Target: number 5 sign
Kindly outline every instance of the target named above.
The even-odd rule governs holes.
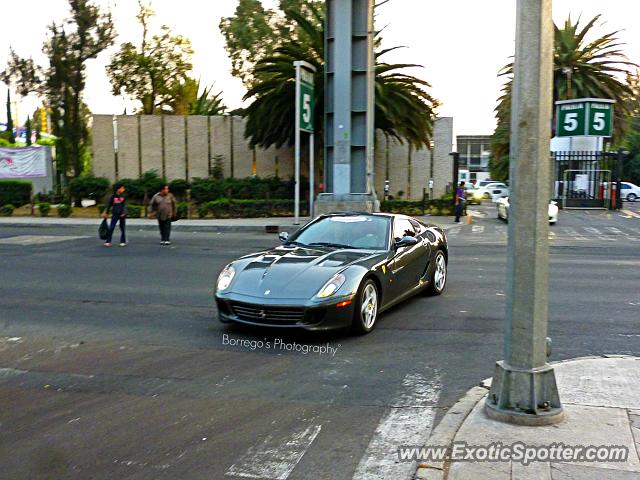
[[[561,137],[587,136],[604,137],[609,137],[612,135],[613,113],[613,105],[616,101],[605,99],[584,98],[584,99],[565,100],[556,102],[556,136]]]
[[[314,131],[314,74],[303,62],[299,62],[303,64],[299,66],[299,75],[297,75],[299,82],[299,91],[297,100],[298,104],[299,126],[300,130],[311,133]]]

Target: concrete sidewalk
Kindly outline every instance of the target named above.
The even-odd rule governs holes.
[[[428,440],[426,447],[448,446],[449,450],[446,461],[419,461],[415,478],[425,480],[469,480],[476,479],[499,480],[516,479],[546,480],[595,479],[623,480],[640,479],[640,358],[624,356],[583,357],[554,364],[560,395],[565,411],[565,418],[560,424],[538,427],[516,426],[489,419],[484,412],[484,404],[490,383],[490,379],[472,389],[447,413]],[[521,442],[528,447],[550,446],[557,443],[566,446],[621,446],[629,449],[626,461],[579,462],[541,461],[525,464],[519,461],[457,461],[450,458],[454,446],[462,442],[470,446],[488,447],[498,441],[505,447]]]
[[[182,219],[172,224],[172,230],[177,231],[220,232],[233,232],[276,233],[280,231],[287,231],[291,233],[308,222],[309,217],[300,217],[298,225],[294,225],[294,217],[268,217],[264,218],[203,219]],[[64,227],[93,227],[98,228],[102,218],[78,218],[40,217],[0,217],[0,228],[4,226],[37,228]],[[156,219],[139,219],[127,218],[127,228],[157,230],[158,226]],[[450,217],[443,216],[431,217],[415,217],[426,222],[438,225],[446,229],[454,226]]]

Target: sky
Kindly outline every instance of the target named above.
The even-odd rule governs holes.
[[[376,29],[384,28],[382,35],[384,47],[401,45],[406,47],[387,54],[386,61],[392,63],[416,63],[424,67],[409,72],[431,83],[430,93],[442,103],[437,114],[454,118],[455,135],[474,135],[491,134],[495,125],[494,110],[503,79],[497,77],[498,72],[514,53],[515,17],[516,0],[392,0],[377,9]],[[230,75],[230,65],[218,25],[221,17],[233,15],[237,0],[153,0],[156,27],[166,23],[177,33],[189,37],[195,50],[193,75],[207,85],[215,84],[214,91],[222,90],[225,103],[231,109],[243,106],[244,87],[240,81]],[[133,103],[122,97],[113,97],[105,68],[121,42],[131,41],[138,45],[141,31],[136,20],[137,0],[94,0],[98,4],[112,10],[118,35],[115,45],[88,63],[85,100],[92,112],[103,114],[121,114],[126,106],[130,113]],[[624,50],[631,61],[640,63],[640,35],[637,27],[640,16],[640,1],[634,0],[553,0],[553,18],[560,25],[570,13],[575,19],[581,14],[584,22],[599,13],[603,14],[596,32],[605,33],[620,29],[619,37],[625,43]],[[22,56],[32,56],[36,62],[44,64],[46,60],[42,50],[47,25],[54,21],[60,22],[68,16],[68,0],[30,0],[28,9],[0,27],[0,69],[4,69],[10,45]],[[18,116],[21,123],[38,105],[38,98],[26,97],[18,105]],[[265,7],[273,7],[277,0],[262,0]],[[6,87],[0,83],[0,98],[6,98]],[[6,121],[5,108],[0,108],[0,121]]]

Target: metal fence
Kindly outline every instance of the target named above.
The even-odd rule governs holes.
[[[571,151],[573,152],[552,152],[554,182],[552,188],[554,198],[562,208],[578,208],[582,209],[599,208],[617,209],[622,207],[622,202],[619,196],[623,156],[622,152]]]

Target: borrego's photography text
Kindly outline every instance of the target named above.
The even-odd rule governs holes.
[[[624,0],[448,0],[233,0],[209,2],[194,0],[36,0],[5,15],[0,34],[0,460],[2,479],[295,480],[640,479],[640,67],[639,2]]]

